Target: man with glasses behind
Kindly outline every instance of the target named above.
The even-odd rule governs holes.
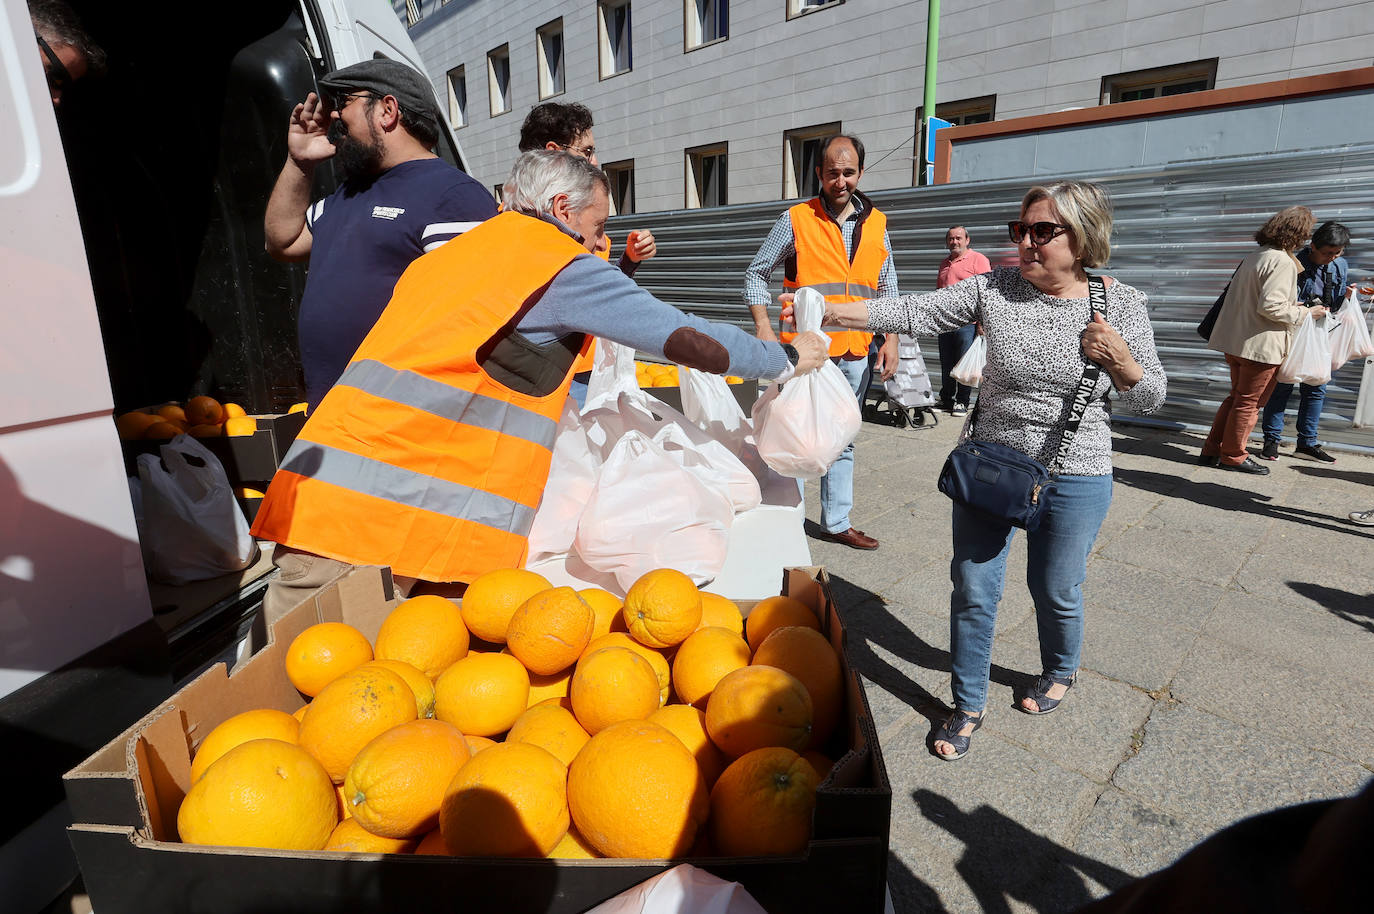
[[[333,72],[318,81],[324,98],[312,93],[291,112],[287,136],[288,158],[269,199],[265,216],[266,250],[275,260],[311,262],[298,316],[298,338],[308,401],[312,410],[338,378],[390,299],[395,283],[412,261],[495,214],[495,202],[483,186],[433,153],[439,134],[439,115],[429,80],[409,66],[387,59],[372,59]],[[342,183],[333,194],[311,204],[310,195],[315,168],[330,159]]]
[[[87,76],[100,76],[105,72],[106,55],[84,30],[76,13],[63,0],[30,0],[29,7],[31,20],[50,91],[51,101],[55,107],[60,106],[63,94],[75,82]]]

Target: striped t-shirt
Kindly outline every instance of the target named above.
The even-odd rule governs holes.
[[[309,270],[298,317],[298,337],[308,402],[314,407],[336,381],[390,299],[397,280],[412,261],[496,213],[494,198],[481,184],[441,159],[426,158],[398,164],[370,181],[352,181],[310,206],[305,217],[312,236]]]

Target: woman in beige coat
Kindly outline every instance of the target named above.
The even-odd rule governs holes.
[[[1316,320],[1327,313],[1324,307],[1305,308],[1297,302],[1297,278],[1300,268],[1293,252],[1309,238],[1316,221],[1308,207],[1293,205],[1271,217],[1253,236],[1260,247],[1242,262],[1232,280],[1209,341],[1209,348],[1223,352],[1231,374],[1231,391],[1218,409],[1208,436],[1201,449],[1200,464],[1259,475],[1269,474],[1269,469],[1248,456],[1246,445],[1262,408],[1276,384],[1277,369],[1287,354],[1294,331],[1309,314]]]

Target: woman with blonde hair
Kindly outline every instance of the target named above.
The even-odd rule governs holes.
[[[1008,224],[1010,239],[1018,245],[1019,265],[976,276],[929,294],[827,305],[826,323],[878,331],[933,335],[976,322],[985,330],[987,362],[969,425],[976,438],[1012,448],[1058,470],[1047,516],[1027,537],[1029,561],[1026,580],[1035,604],[1042,670],[1015,706],[1024,713],[1040,715],[1055,711],[1077,678],[1082,648],[1086,559],[1111,501],[1112,475],[1109,392],[1137,413],[1152,413],[1163,404],[1167,381],[1154,347],[1145,294],[1123,283],[1086,272],[1108,262],[1113,211],[1105,188],[1089,183],[1061,181],[1031,188],[1022,201],[1019,220]],[[934,751],[943,761],[960,759],[969,751],[971,735],[985,720],[994,625],[1014,529],[1009,521],[954,502],[950,643],[954,711],[934,732]],[[1069,415],[1078,387],[1093,377],[1089,362],[1101,367],[1075,433]],[[1105,313],[1092,313],[1089,286],[1099,280],[1105,287]]]
[[[1259,247],[1241,263],[1233,277],[1207,346],[1223,353],[1230,370],[1231,390],[1219,407],[1197,463],[1257,475],[1266,475],[1271,471],[1248,455],[1247,442],[1263,408],[1275,386],[1278,368],[1286,355],[1296,329],[1309,314],[1316,320],[1327,313],[1325,306],[1303,307],[1297,300],[1297,280],[1301,267],[1293,254],[1310,236],[1317,220],[1306,206],[1291,206],[1276,213],[1253,235]]]

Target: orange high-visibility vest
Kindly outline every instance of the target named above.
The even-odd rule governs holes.
[[[852,262],[848,254],[839,225],[827,214],[819,197],[790,207],[796,257],[789,262],[783,285],[788,292],[807,285],[821,293],[828,302],[846,302],[876,298],[881,268],[889,253],[885,244],[886,216],[871,205],[855,230],[858,235]],[[855,358],[867,355],[872,333],[858,330],[837,330],[828,332],[831,341],[829,356]],[[780,333],[782,342],[790,342],[797,336],[794,331]]]
[[[573,373],[578,374],[592,370],[594,366],[594,360],[596,348],[596,337],[588,337],[586,345],[573,366]],[[606,235],[607,243],[605,249],[597,249],[592,252],[609,263],[610,257],[611,237]]]
[[[436,582],[469,581],[491,569],[524,566],[530,527],[548,476],[554,439],[571,378],[572,363],[585,340],[579,335],[538,347],[513,332],[534,295],[586,248],[552,224],[523,214],[506,211],[414,261],[397,282],[392,299],[340,378],[313,412],[274,476],[253,526],[254,535],[351,564],[389,565],[396,574]]]

